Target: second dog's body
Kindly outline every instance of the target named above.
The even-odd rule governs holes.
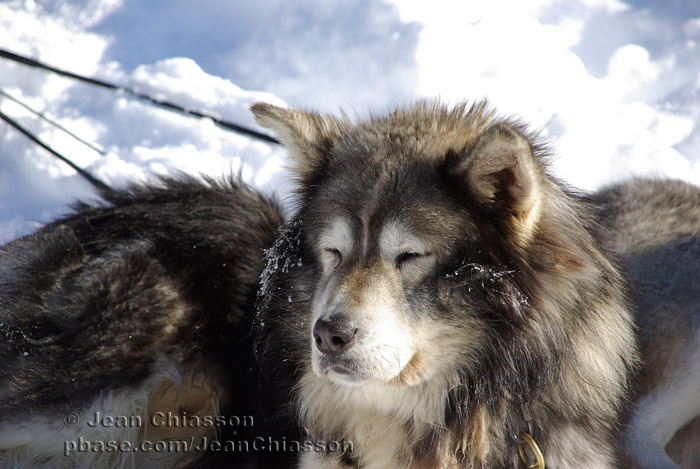
[[[250,336],[250,319],[264,250],[273,241],[282,218],[274,202],[233,179],[221,183],[182,178],[105,194],[106,201],[97,206],[82,205],[70,216],[49,225],[34,234],[9,243],[0,249],[0,466],[67,468],[165,468],[189,465],[205,454],[237,458],[239,462],[258,456],[251,451],[209,453],[208,443],[216,438],[241,440],[264,431],[262,419],[253,404],[257,386]]]
[[[700,425],[692,420],[700,414],[700,189],[688,183],[665,180],[634,180],[602,191],[594,197],[601,210],[601,222],[607,230],[627,281],[639,332],[643,367],[635,392],[624,443],[632,456],[633,466],[657,469],[681,467],[700,468]],[[674,462],[664,451],[666,447]]]

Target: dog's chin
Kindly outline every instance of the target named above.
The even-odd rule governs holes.
[[[336,384],[345,385],[356,387],[359,387],[369,383],[370,381],[366,376],[354,370],[349,369],[343,366],[332,366],[325,370],[324,376]]]
[[[337,359],[321,356],[313,360],[313,371],[318,376],[329,380],[337,384],[353,386],[361,386],[372,381],[368,375],[360,369],[353,360],[341,359]]]
[[[368,385],[400,385],[408,383],[401,383],[399,378],[402,372],[392,373],[387,370],[367,369],[360,366],[353,360],[337,360],[320,357],[320,359],[314,362],[313,370],[317,376],[327,379],[336,384],[357,387]]]

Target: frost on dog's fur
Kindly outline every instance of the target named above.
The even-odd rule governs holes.
[[[270,397],[282,413],[297,412],[312,440],[350,440],[354,448],[341,454],[305,454],[302,467],[339,467],[343,464],[368,468],[405,467],[440,468],[516,466],[520,464],[511,434],[527,430],[522,408],[526,402],[534,417],[533,434],[550,467],[616,467],[617,420],[636,358],[636,345],[619,272],[611,262],[586,200],[547,176],[546,152],[523,126],[495,115],[485,103],[447,107],[431,101],[357,122],[261,104],[252,107],[259,123],[275,130],[289,150],[299,182],[298,213],[292,223],[299,243],[277,247],[302,261],[302,265],[283,274],[271,271],[266,282],[273,294],[261,299],[258,311],[257,347],[264,374],[277,384],[292,383],[295,406],[289,409],[285,391]],[[336,337],[324,337],[329,326],[341,330]],[[339,225],[350,235],[337,236]]]

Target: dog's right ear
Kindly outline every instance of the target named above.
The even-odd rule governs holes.
[[[329,150],[332,146],[332,142],[341,133],[341,122],[333,117],[299,110],[283,108],[264,103],[255,103],[250,108],[260,126],[273,130],[287,149],[294,161],[292,169],[300,178],[302,182],[307,180],[323,166],[329,157]]]

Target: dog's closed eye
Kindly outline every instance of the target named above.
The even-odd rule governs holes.
[[[395,263],[396,267],[400,269],[409,265],[410,264],[430,256],[430,253],[422,253],[409,251],[400,253],[395,259]]]
[[[337,249],[333,248],[324,248],[322,256],[322,261],[324,265],[327,269],[332,270],[336,268],[341,262],[343,257],[341,252]]]

